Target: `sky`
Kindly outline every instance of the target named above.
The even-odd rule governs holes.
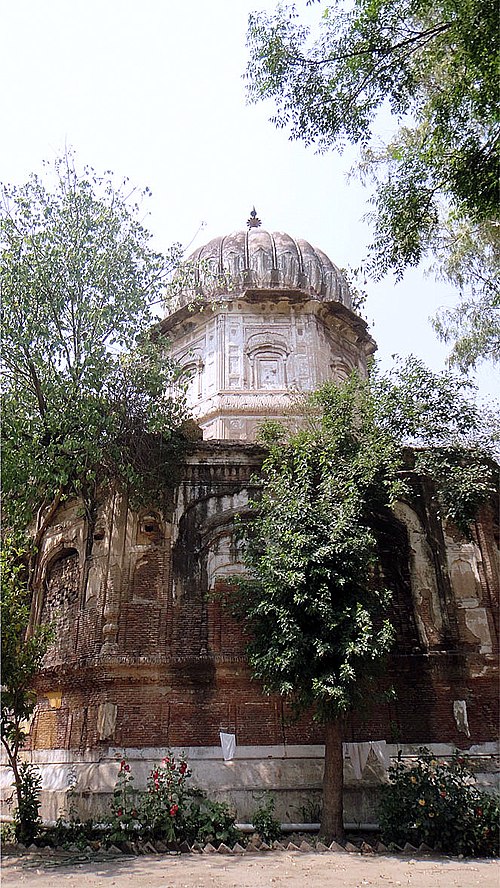
[[[370,193],[347,174],[356,159],[355,152],[319,154],[288,138],[286,131],[276,130],[270,120],[273,104],[248,105],[245,97],[246,33],[249,11],[274,8],[274,0],[9,0],[0,0],[0,118],[3,130],[0,181],[22,184],[30,174],[71,146],[80,165],[90,164],[99,172],[109,169],[152,191],[146,224],[154,235],[154,247],[165,250],[178,241],[190,252],[213,237],[243,229],[254,205],[265,228],[303,238],[324,251],[339,267],[358,267],[366,256],[371,232],[365,220]],[[364,312],[378,345],[381,364],[389,368],[393,355],[417,354],[434,370],[444,370],[447,348],[437,340],[428,319],[438,308],[454,305],[456,298],[450,287],[414,268],[397,285],[390,276],[377,284],[367,283],[368,300]],[[485,399],[500,396],[500,374],[490,365],[484,365],[474,379]],[[297,7],[312,20],[320,7],[306,7],[305,0],[298,0]]]

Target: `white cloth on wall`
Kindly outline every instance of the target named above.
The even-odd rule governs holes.
[[[222,750],[223,757],[225,761],[229,761],[234,759],[236,747],[236,738],[235,734],[220,732],[220,739]]]
[[[387,750],[387,744],[385,740],[381,740],[377,741],[371,741],[371,748],[374,753],[379,761],[383,766],[385,775],[390,765],[390,757]]]
[[[349,756],[354,773],[355,779],[361,780],[363,772],[371,750],[383,767],[385,775],[389,765],[389,757],[387,751],[387,745],[385,740],[376,741],[354,742],[344,744],[344,752]]]

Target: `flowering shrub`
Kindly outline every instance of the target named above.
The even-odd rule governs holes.
[[[184,831],[183,827],[186,811],[186,782],[191,773],[184,758],[177,760],[170,752],[162,761],[160,765],[151,771],[147,783],[147,793],[142,797],[140,809],[140,818],[142,826],[152,837],[172,841],[183,836]]]
[[[383,841],[404,845],[407,841],[415,845],[424,842],[433,848],[451,853],[473,856],[497,856],[499,851],[500,808],[498,798],[479,791],[475,785],[475,778],[466,756],[456,753],[450,763],[439,762],[432,757],[427,749],[421,748],[416,764],[410,767],[403,764],[399,755],[397,764],[389,770],[390,784],[385,790],[379,814]]]
[[[133,779],[128,762],[122,758],[113,797],[111,809],[109,842],[129,840],[161,840],[169,842],[182,841],[206,841],[234,843],[242,838],[235,826],[235,818],[226,803],[209,801],[202,791],[189,789],[187,782],[192,773],[183,757],[177,759],[170,751],[159,765],[151,771],[147,781],[147,790],[139,796],[132,787]]]
[[[136,798],[137,794],[134,790],[132,785],[134,780],[127,759],[121,759],[118,775],[113,794],[113,799],[111,805],[111,816],[109,820],[111,831],[110,841],[116,841],[129,838],[135,834],[140,826]]]

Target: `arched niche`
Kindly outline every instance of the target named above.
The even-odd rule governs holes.
[[[250,336],[246,344],[245,352],[248,363],[251,388],[257,390],[285,390],[288,385],[287,360],[290,350],[284,337],[276,334],[268,333],[264,334],[255,334]]]
[[[179,384],[185,391],[186,397],[189,404],[193,405],[203,396],[203,377],[204,363],[200,349],[191,350],[179,357],[178,362],[181,368],[181,372],[179,378]]]
[[[47,562],[44,575],[43,587],[42,622],[49,622],[60,615],[79,602],[81,576],[80,557],[77,549],[69,546],[58,550]]]

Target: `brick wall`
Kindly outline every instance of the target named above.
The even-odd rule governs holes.
[[[45,609],[59,597],[59,634],[38,681],[39,703],[31,731],[32,746],[42,749],[56,746],[75,749],[112,746],[134,747],[218,745],[220,730],[236,731],[238,745],[316,744],[322,742],[322,730],[309,713],[294,721],[288,707],[279,699],[262,697],[258,684],[252,681],[244,657],[245,640],[241,629],[212,594],[217,569],[228,575],[236,552],[229,529],[242,508],[261,455],[257,446],[212,443],[193,448],[169,514],[145,521],[123,503],[111,522],[103,511],[98,555],[89,553],[100,570],[90,595],[77,560],[51,567]],[[410,743],[448,742],[463,747],[497,738],[498,710],[494,600],[497,592],[494,558],[497,530],[494,512],[488,511],[475,530],[479,563],[478,604],[488,615],[493,651],[481,653],[481,642],[460,629],[451,594],[438,592],[450,578],[437,577],[434,598],[418,586],[418,571],[412,567],[408,533],[402,520],[386,516],[377,523],[381,569],[394,592],[393,617],[398,640],[379,689],[395,686],[396,700],[372,704],[372,693],[346,722],[346,739],[359,740],[377,738]],[[111,736],[101,737],[98,728],[99,707],[107,703],[116,704],[116,722]],[[466,700],[471,737],[459,732],[453,716],[453,700]],[[446,613],[439,618],[452,630],[430,632],[437,600]],[[441,570],[439,558],[432,555],[436,529],[427,529],[433,570]],[[425,622],[435,643],[425,643],[419,626]],[[106,623],[108,644],[103,648],[103,627]]]

